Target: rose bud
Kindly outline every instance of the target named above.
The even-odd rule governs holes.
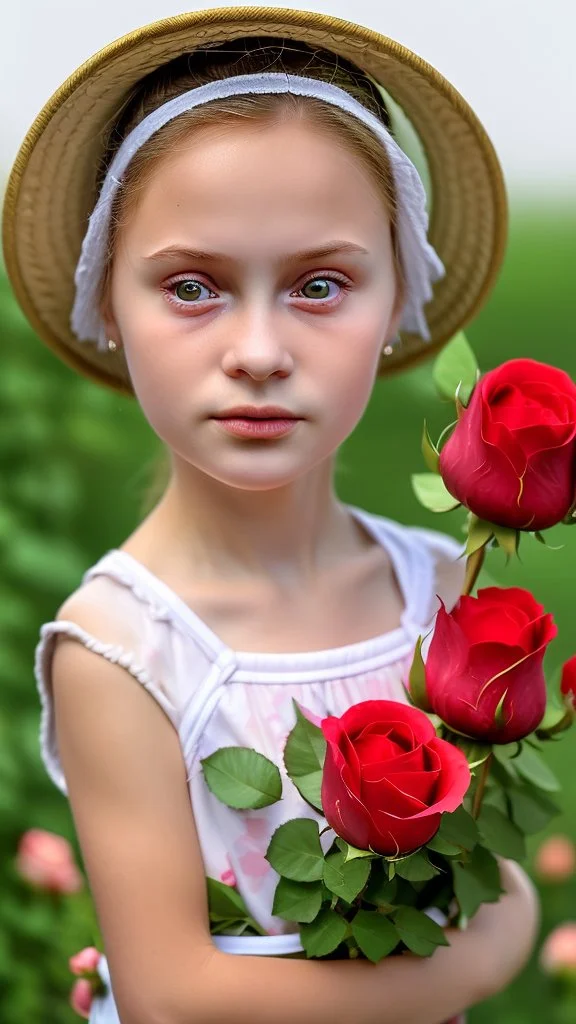
[[[70,996],[70,1005],[75,1012],[87,1020],[89,1019],[93,998],[93,991],[90,981],[86,979],[79,979],[73,985]]]
[[[74,855],[70,843],[62,836],[40,829],[30,829],[21,836],[16,859],[16,868],[21,877],[37,888],[62,893],[76,893],[84,887],[83,878],[74,861]]]
[[[547,645],[558,633],[552,615],[545,613],[529,591],[516,587],[508,588],[490,587],[479,590],[476,597],[462,596],[449,614],[441,601],[425,666],[427,698],[433,710],[451,729],[487,743],[505,744],[523,738],[534,731],[544,716],[547,693],[542,663]]]
[[[438,738],[430,720],[421,710],[402,703],[386,700],[370,700],[352,706],[339,718],[332,716],[323,719],[321,726],[327,745],[322,781],[321,799],[326,819],[337,835],[354,847],[392,857],[409,854],[430,840],[439,829],[442,813],[456,810],[461,804],[470,782],[470,771],[465,757],[456,747]]]
[[[102,954],[96,947],[86,947],[69,958],[69,966],[72,973],[76,975],[81,975],[85,972],[92,972],[96,970]]]
[[[576,867],[576,848],[570,838],[561,834],[557,834],[550,837],[542,842],[536,853],[534,864],[535,871],[544,881],[559,882],[567,880],[574,874]]]
[[[556,976],[565,976],[571,978],[576,978],[576,922],[565,922],[548,935],[541,950],[540,957],[540,965],[546,973]]]
[[[576,475],[576,386],[567,373],[555,367],[529,359],[520,358],[508,361],[481,377],[474,389],[468,407],[462,410],[456,427],[440,452],[439,470],[449,492],[474,514],[491,523],[515,529],[537,531],[553,526],[563,520],[574,502]]]
[[[576,709],[576,654],[564,663],[562,670],[561,683],[561,693],[570,700],[575,711]]]

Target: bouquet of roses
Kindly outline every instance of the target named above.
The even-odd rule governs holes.
[[[525,533],[546,544],[541,531],[560,522],[575,522],[576,438],[576,386],[562,370],[526,359],[513,360],[482,376],[466,340],[459,334],[435,362],[434,374],[440,393],[456,402],[456,419],[434,445],[425,426],[422,449],[430,472],[413,477],[414,490],[425,507],[441,513],[462,505],[467,511],[466,575],[462,596],[450,612],[441,601],[432,636],[418,640],[409,677],[406,703],[375,699],[352,706],[340,717],[329,716],[320,721],[295,703],[295,723],[283,750],[284,784],[295,785],[309,809],[307,815],[284,823],[273,834],[265,857],[279,875],[272,913],[298,926],[305,955],[320,958],[366,957],[374,962],[406,950],[425,957],[448,942],[443,926],[448,921],[462,928],[483,902],[496,902],[502,893],[497,855],[522,861],[525,855],[525,835],[539,831],[559,811],[551,796],[560,787],[542,756],[546,744],[560,737],[576,718],[574,674],[562,673],[562,683],[546,683],[542,662],[548,645],[558,632],[551,616],[525,588],[488,586],[471,596],[486,552],[499,546],[511,558]],[[239,810],[263,807],[281,799],[283,782],[279,767],[253,749],[226,746],[201,762],[207,785],[222,802]],[[212,932],[241,934],[258,931],[237,892],[208,879]]]

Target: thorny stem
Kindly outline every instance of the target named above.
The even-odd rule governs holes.
[[[464,584],[462,592],[463,595],[470,595],[480,572],[484,561],[486,549],[484,545],[468,556],[466,564],[466,570]]]
[[[477,819],[481,810],[482,802],[493,758],[493,754],[491,752],[483,763],[474,795],[472,809],[472,818]]]

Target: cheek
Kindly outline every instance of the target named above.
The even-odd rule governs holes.
[[[379,334],[372,325],[371,330],[362,335],[359,331],[350,341],[350,346],[344,358],[333,358],[325,372],[326,376],[323,385],[324,393],[330,397],[330,407],[334,420],[340,429],[352,430],[360,420],[370,399],[377,374],[382,344]]]

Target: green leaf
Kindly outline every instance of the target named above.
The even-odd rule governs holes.
[[[475,355],[463,332],[458,332],[443,349],[435,360],[433,368],[433,380],[441,396],[450,399],[454,399],[458,391],[459,400],[466,406],[476,383],[479,371]]]
[[[249,916],[249,912],[240,894],[236,889],[210,877],[206,878],[210,916],[229,919]]]
[[[323,908],[313,922],[302,925],[300,932],[301,942],[308,957],[319,957],[326,956],[335,950],[345,938],[348,928],[347,922],[338,914],[329,908]]]
[[[324,864],[324,856],[320,845],[318,824],[310,819],[303,818],[289,821],[280,826],[274,833],[267,850],[266,859],[279,874],[295,881],[310,882],[322,879]]]
[[[426,844],[426,848],[434,852],[436,852],[445,856],[460,856],[463,848],[447,841],[437,834]]]
[[[494,852],[504,857],[521,860],[526,856],[526,846],[523,834],[514,822],[505,816],[502,812],[492,805],[484,803],[477,821],[484,845]]]
[[[450,736],[450,741],[461,750],[465,755],[471,770],[475,769],[485,762],[492,752],[492,746],[481,742],[458,735]]]
[[[291,922],[301,922],[308,923],[314,920],[320,910],[323,890],[320,882],[307,883],[294,881],[285,877],[281,877],[275,891],[272,913]]]
[[[521,787],[512,786],[507,791],[511,807],[512,818],[522,832],[529,835],[538,833],[547,826],[552,819],[561,813],[561,809],[548,797],[538,790],[528,787]]]
[[[424,851],[419,851],[404,859],[395,861],[396,874],[401,877],[409,881],[425,881],[431,879],[441,872],[432,864]]]
[[[517,758],[521,751],[522,746],[519,742],[501,745],[496,743],[493,747],[494,760],[491,767],[491,775],[503,786],[508,786],[514,782],[518,782],[519,776],[515,766]]]
[[[282,793],[282,783],[278,767],[261,754],[249,748],[231,746],[221,748],[201,761],[203,771],[207,786],[221,802],[235,809],[258,809],[272,804],[280,800]]]
[[[555,551],[562,550],[565,546],[565,544],[553,546],[548,544],[545,538],[540,531],[528,531],[538,542],[550,550]],[[567,525],[571,525],[576,521],[573,517],[574,513],[572,513],[569,519],[562,520],[563,523]]]
[[[342,840],[340,840],[339,845],[345,856],[345,863],[348,863],[349,861],[361,858],[368,859],[374,859],[379,856],[371,851],[366,851],[358,849],[354,847]]]
[[[222,926],[227,929],[233,927],[241,922],[247,927],[251,928],[253,932],[261,935],[265,933],[250,914],[240,893],[232,887],[226,885],[215,879],[208,877],[206,878],[210,922],[216,924],[218,930],[212,929],[213,933],[222,932]]]
[[[370,873],[370,861],[363,859],[357,859],[346,862],[344,853],[338,852],[327,856],[324,863],[323,881],[327,888],[333,893],[350,904],[365,886]]]
[[[568,695],[562,695],[559,688],[559,680],[555,678],[553,683],[549,683],[547,701],[544,716],[535,733],[539,738],[546,739],[559,734],[572,726],[575,718],[576,712]]]
[[[372,904],[378,907],[389,907],[393,906],[398,888],[398,881],[395,879],[389,879],[386,874],[381,862],[376,861],[372,863],[371,871],[367,886],[363,894],[363,902]]]
[[[561,788],[560,784],[553,772],[536,751],[525,743],[523,743],[521,752],[514,762],[516,769],[521,776],[538,788],[547,792],[558,792]]]
[[[462,911],[468,917],[473,916],[483,902],[497,902],[502,892],[499,867],[496,858],[484,847],[477,845],[472,852],[469,861],[465,864],[453,863],[454,889]]]
[[[412,952],[420,956],[430,956],[438,946],[449,946],[450,944],[442,928],[424,913],[412,907],[401,907],[394,915],[394,923],[401,939]]]
[[[493,524],[485,521],[470,513],[468,523],[467,543],[465,551],[466,555],[470,555],[486,545],[490,541],[494,534],[494,529]]]
[[[446,512],[458,507],[461,503],[449,493],[441,477],[433,473],[412,474],[411,479],[414,492],[419,502],[428,510],[439,513]]]
[[[427,712],[432,710],[428,696],[426,686],[425,666],[422,655],[422,649],[423,637],[419,636],[416,643],[415,650],[409,674],[409,695],[414,705],[420,709]]]
[[[297,703],[293,700],[296,716],[296,724],[289,734],[284,751],[284,764],[289,777],[305,800],[318,810],[322,811],[321,792],[322,774],[326,750],[326,742],[321,729],[308,720],[302,713]]]
[[[460,807],[455,812],[443,814],[437,837],[471,852],[479,839],[479,833],[476,823],[472,817],[464,808]]]
[[[494,524],[493,528],[495,538],[498,544],[505,552],[508,558],[512,557],[517,554],[520,541],[520,531],[518,530]]]
[[[393,923],[382,914],[377,911],[371,911],[360,909],[351,922],[352,935],[360,949],[368,959],[375,963],[390,954],[400,941],[400,936]]]
[[[431,439],[428,431],[426,422],[424,422],[421,446],[425,462],[428,469],[435,474],[439,473],[439,454],[438,450]]]

